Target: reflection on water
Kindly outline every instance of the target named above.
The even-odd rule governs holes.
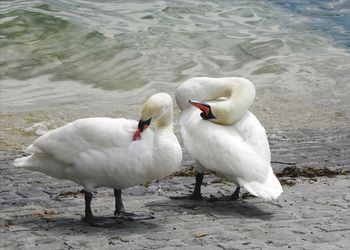
[[[98,2],[83,0],[65,1],[44,0],[40,1],[2,1],[0,14],[1,84],[1,108],[3,112],[17,112],[25,110],[53,110],[60,106],[85,116],[91,116],[91,109],[99,110],[102,115],[111,109],[120,111],[120,115],[125,115],[124,106],[136,108],[128,111],[137,114],[141,103],[153,92],[162,91],[172,94],[177,86],[186,79],[196,76],[243,76],[252,80],[257,86],[258,94],[253,110],[269,129],[277,128],[310,126],[325,127],[348,122],[350,114],[349,89],[350,72],[349,41],[349,2],[340,0],[314,1],[250,1],[246,0],[234,1],[108,1]]]

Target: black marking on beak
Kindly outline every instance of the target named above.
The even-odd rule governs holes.
[[[151,121],[152,118],[149,119],[145,121],[144,121],[140,119],[138,124],[138,128],[140,132],[141,132],[150,125]]]

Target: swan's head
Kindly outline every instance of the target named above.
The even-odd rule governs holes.
[[[217,118],[213,115],[211,106],[208,104],[192,100],[190,100],[189,103],[191,104],[202,111],[200,115],[204,120],[207,120],[213,119]]]
[[[208,103],[191,100],[189,102],[194,106],[202,111],[200,115],[204,120],[208,120],[211,122],[224,125],[232,124],[234,121],[234,117],[232,117],[232,110],[230,109],[229,102],[227,102],[225,98],[224,100],[217,100],[216,102],[212,102]]]
[[[178,88],[176,95],[177,100],[179,105],[182,110],[188,108],[187,99],[194,106],[202,111],[200,115],[204,119],[217,124],[228,125],[232,124],[239,120],[248,110],[253,102],[255,97],[255,88],[252,82],[244,78],[233,77],[219,78],[206,78],[194,78],[187,81]],[[189,98],[200,100],[201,101],[194,101]]]
[[[172,112],[173,104],[172,99],[169,94],[163,93],[158,93],[153,95],[148,99],[144,105],[139,122],[138,127],[133,136],[133,140],[137,140],[141,139],[141,133],[147,129],[150,126],[151,120],[156,122],[158,127],[160,126],[164,126],[168,125],[168,123],[172,122]]]

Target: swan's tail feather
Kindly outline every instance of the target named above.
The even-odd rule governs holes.
[[[32,144],[24,151],[27,153],[31,154],[31,155],[24,157],[15,159],[14,164],[17,167],[22,167],[35,171],[40,171],[35,169],[39,168],[38,167],[38,161],[44,154],[44,152],[33,144]],[[41,165],[40,163],[39,166]]]
[[[26,156],[28,157],[24,157],[15,159],[14,164],[15,167],[29,167],[28,162],[27,164],[27,159],[31,156]]]
[[[44,154],[37,153],[24,157],[15,159],[14,164],[17,167],[21,167],[25,168],[29,170],[36,171],[40,171],[40,170],[43,166],[42,161],[40,161],[44,158]]]
[[[65,166],[60,162],[54,159],[48,155],[44,153],[40,152],[42,153],[35,153],[31,155],[24,157],[15,159],[14,164],[15,167],[22,167],[32,171],[42,172],[43,173],[54,177],[60,179],[64,177],[64,170],[66,166]]]
[[[49,162],[51,158],[44,152],[39,148],[33,144],[31,144],[26,148],[25,153],[30,154],[29,156],[24,157],[15,159],[14,164],[17,167],[21,167],[25,168],[29,170],[42,172],[42,170],[45,166],[46,165],[44,164]]]
[[[268,177],[264,183],[256,182],[248,182],[243,185],[249,192],[255,196],[263,198],[270,201],[275,200],[280,196],[283,191],[282,187],[280,183],[272,171],[271,171]]]

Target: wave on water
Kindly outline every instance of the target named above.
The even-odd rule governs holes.
[[[325,0],[321,1],[317,0],[285,0],[281,1],[275,0],[269,0],[272,2],[279,5],[296,14],[304,17],[304,25],[315,31],[318,31],[324,35],[329,36],[333,38],[335,43],[346,48],[350,49],[350,1],[346,0]]]
[[[259,97],[254,106],[255,110],[267,123],[276,125],[276,119],[281,124],[306,124],[310,121],[316,124],[328,124],[330,120],[345,119],[350,109],[347,99],[350,94],[348,83],[350,78],[349,47],[349,10],[348,1],[338,0],[279,1],[275,0],[263,1],[201,1],[197,0],[183,1],[110,1],[64,0],[60,1],[48,0],[24,1],[1,1],[0,20],[0,59],[2,86],[2,106],[12,111],[25,107],[36,109],[38,104],[34,99],[38,96],[48,95],[58,103],[65,103],[72,98],[71,107],[78,109],[87,102],[84,95],[92,99],[94,88],[103,98],[98,99],[103,103],[112,105],[114,99],[105,96],[105,91],[117,96],[120,105],[126,105],[131,98],[134,103],[141,103],[150,92],[163,91],[171,94],[182,81],[191,77],[204,75],[213,77],[234,76],[243,76],[252,80],[257,87]],[[40,106],[45,107],[45,102],[52,103],[48,98],[41,98]],[[341,116],[335,115],[339,106],[345,110]],[[34,79],[41,79],[37,84],[33,85]],[[74,92],[67,82],[74,86]],[[55,84],[64,88],[54,88]]]

